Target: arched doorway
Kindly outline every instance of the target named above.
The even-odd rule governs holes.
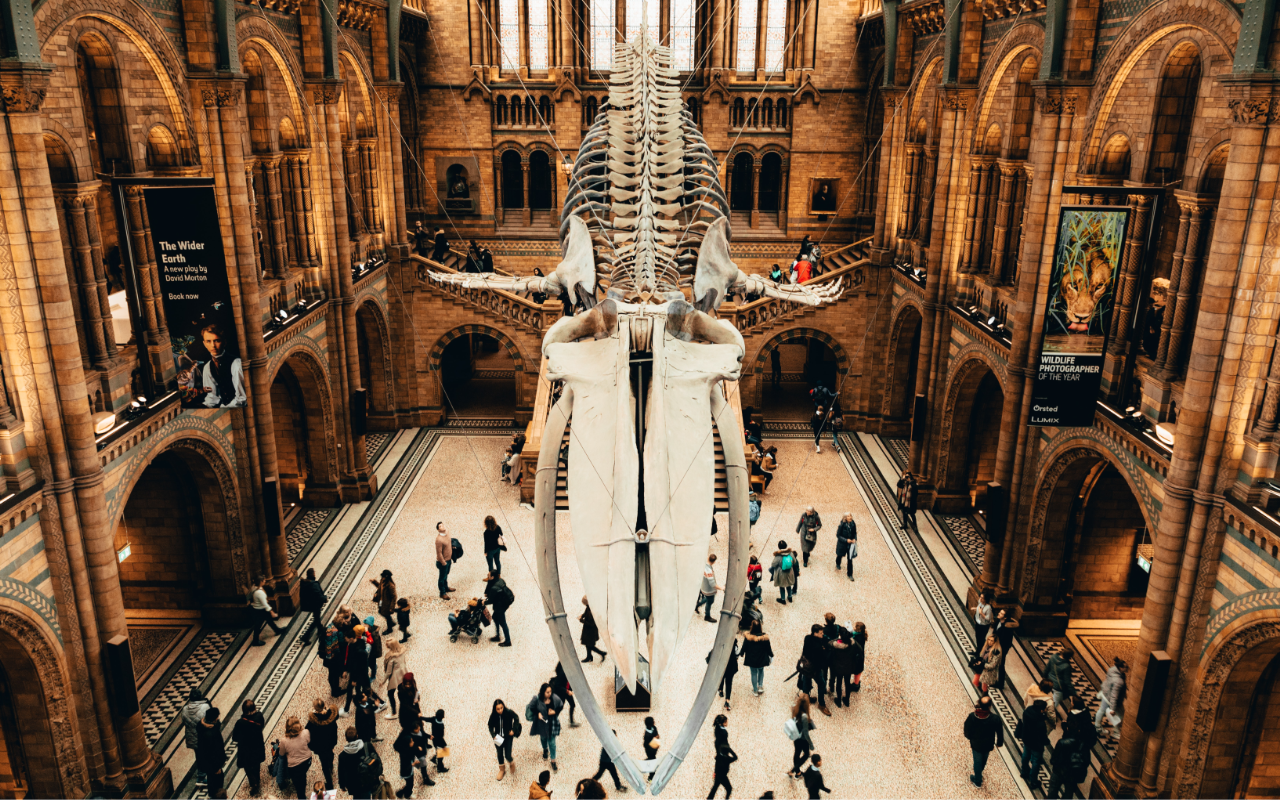
[[[882,434],[891,437],[903,437],[909,435],[916,391],[916,382],[922,323],[921,314],[912,306],[906,306],[897,323],[895,336],[889,355],[888,372],[890,379],[886,394],[885,420]]]
[[[730,206],[732,211],[751,211],[752,207],[754,158],[749,152],[741,152],[734,156],[731,179]]]
[[[553,205],[553,182],[549,156],[545,151],[535,150],[529,156],[529,201],[531,209],[540,210],[551,209]]]
[[[75,762],[77,743],[71,728],[73,712],[70,708],[64,679],[55,656],[34,624],[12,611],[0,607],[0,798],[36,798],[82,796],[85,791],[83,767]]]
[[[293,505],[331,507],[339,504],[335,475],[329,452],[325,426],[332,420],[323,373],[311,357],[302,353],[294,353],[280,367],[271,384],[271,400],[276,444],[277,466],[282,504],[286,514]]]
[[[519,209],[524,207],[524,177],[520,153],[514,150],[505,150],[501,156],[501,163],[502,207],[508,209]]]
[[[777,213],[780,209],[780,203],[782,179],[782,160],[781,155],[775,152],[769,152],[764,155],[761,162],[759,185],[758,207],[761,212]]]
[[[394,422],[391,411],[393,403],[390,379],[389,355],[381,310],[370,300],[357,309],[357,343],[361,374],[361,384],[366,391],[368,428],[372,430],[394,430]]]
[[[480,332],[462,333],[446,344],[439,357],[439,377],[443,394],[442,401],[446,420],[510,420],[514,418],[517,404],[517,377],[514,360],[503,343],[493,336]]]
[[[184,612],[193,617],[225,616],[228,611],[237,612],[244,607],[242,588],[247,576],[237,574],[237,563],[243,564],[232,534],[238,532],[238,499],[229,494],[229,472],[221,478],[202,450],[209,446],[182,441],[155,456],[137,478],[117,520],[114,539],[124,604],[128,612]]]
[[[1002,387],[994,372],[981,360],[970,360],[961,366],[948,397],[951,404],[948,425],[944,423],[944,445],[941,449],[938,473],[940,485],[934,508],[944,513],[964,513],[985,508],[986,483],[995,478],[995,463],[1004,398]]]
[[[840,361],[838,355],[827,342],[818,337],[800,334],[771,342],[764,347],[763,372],[759,376],[761,387],[760,409],[766,423],[808,421],[815,410],[809,394],[810,390],[820,385],[837,392],[840,390]],[[775,357],[779,370],[774,369]],[[775,371],[779,379],[775,381]]]

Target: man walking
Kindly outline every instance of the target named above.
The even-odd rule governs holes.
[[[902,516],[902,527],[906,530],[909,520],[912,527],[918,529],[915,518],[918,500],[918,485],[915,476],[909,471],[904,471],[897,484],[898,495],[897,500]]]
[[[846,512],[838,527],[836,535],[837,539],[836,548],[836,568],[840,569],[842,559],[847,557],[846,574],[850,581],[854,580],[852,573],[852,564],[857,555],[857,527],[851,512]]]
[[[705,605],[704,620],[708,622],[715,622],[710,613],[717,593],[722,587],[717,585],[714,569],[714,565],[717,559],[716,555],[713,553],[708,556],[707,562],[704,568],[703,580],[700,590],[700,595],[695,609],[695,613]]]
[[[251,605],[256,621],[254,626],[252,646],[261,646],[265,644],[260,637],[261,628],[267,624],[278,637],[285,631],[274,622],[278,616],[270,604],[263,586],[265,579],[261,575],[253,581],[251,601]]]
[[[440,227],[435,231],[434,246],[429,259],[442,264],[442,258],[449,252],[449,240],[444,228]]]
[[[300,591],[299,604],[302,611],[310,613],[311,617],[311,625],[303,643],[308,646],[323,631],[323,624],[321,618],[324,606],[327,600],[323,587],[317,579],[314,568],[308,568],[306,576],[300,583]]]
[[[437,535],[435,543],[436,555],[436,564],[438,571],[438,591],[441,599],[449,599],[449,593],[457,590],[448,585],[448,577],[452,562],[453,555],[452,540],[442,522],[437,522]]]
[[[810,800],[815,800],[821,797],[820,792],[832,792],[825,785],[821,771],[822,757],[816,753],[810,756],[811,765],[804,771],[803,780]]]
[[[591,779],[597,782],[607,771],[612,778],[616,791],[621,793],[627,791],[627,787],[620,781],[619,775],[615,764],[605,748],[602,747],[599,758],[598,770]],[[616,736],[616,729],[614,733]]]
[[[1034,701],[1025,711],[1014,734],[1023,741],[1023,759],[1021,769],[1021,777],[1034,789],[1040,788],[1039,772],[1043,762],[1044,748],[1049,745],[1048,731],[1047,708],[1043,698]]]
[[[973,756],[973,773],[969,780],[978,788],[984,784],[982,777],[990,754],[995,747],[1004,745],[1003,725],[990,711],[991,699],[985,695],[979,701],[964,723],[964,736],[969,740]]]
[[[1068,647],[1050,657],[1046,666],[1046,676],[1052,685],[1052,696],[1055,709],[1063,709],[1063,698],[1068,697],[1074,697],[1076,693],[1072,679],[1073,673],[1072,661],[1074,656],[1074,651]]]
[[[1051,758],[1052,768],[1047,798],[1070,797],[1074,795],[1077,785],[1085,780],[1090,762],[1090,753],[1097,740],[1097,733],[1083,707],[1083,702],[1073,701],[1063,728],[1063,735],[1055,747]]]

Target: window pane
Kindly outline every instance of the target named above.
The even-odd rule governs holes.
[[[694,69],[695,7],[695,0],[671,0],[670,13],[670,45],[674,68],[685,73]]]
[[[786,0],[766,0],[768,7],[766,21],[764,67],[766,71],[775,72],[780,72],[784,70],[783,57],[787,41],[786,14]]]
[[[611,69],[612,65],[613,46],[615,41],[614,0],[591,0],[591,69],[606,71]]]
[[[549,37],[548,16],[548,0],[528,0],[529,67],[533,70],[544,70],[548,68]]]
[[[519,0],[500,0],[499,9],[499,41],[501,53],[501,68],[507,70],[518,70],[520,53]]]
[[[631,42],[635,37],[639,35],[641,19],[647,14],[648,25],[650,36],[657,40],[660,36],[660,0],[626,0],[626,28],[625,37],[627,42]]]
[[[754,72],[756,61],[756,47],[758,23],[758,0],[739,0],[738,24],[737,69],[741,72]]]

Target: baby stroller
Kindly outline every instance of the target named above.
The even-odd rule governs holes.
[[[490,621],[489,613],[484,606],[472,601],[467,608],[456,614],[451,612],[449,617],[452,628],[449,636],[451,642],[457,642],[460,636],[469,636],[472,643],[478,643],[484,626],[488,625]]]

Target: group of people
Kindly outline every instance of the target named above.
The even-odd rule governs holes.
[[[745,453],[750,465],[750,481],[752,488],[752,495],[756,494],[755,489],[759,488],[761,494],[768,490],[778,466],[777,447],[763,444],[763,431],[761,422],[754,418],[754,409],[748,408],[744,416]]]
[[[521,486],[523,473],[522,463],[523,451],[527,438],[522,430],[514,435],[512,441],[504,450],[501,460],[501,479],[509,482],[514,486]]]

